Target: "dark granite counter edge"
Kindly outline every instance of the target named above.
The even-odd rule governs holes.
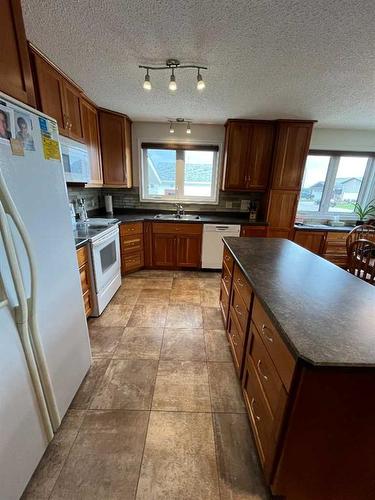
[[[248,281],[254,293],[265,310],[275,327],[292,354],[296,361],[302,361],[313,366],[329,367],[356,368],[374,368],[375,364],[367,363],[352,363],[339,362],[341,363],[333,362],[317,362],[303,355],[299,352],[291,341],[286,331],[282,327],[268,305],[263,299],[261,295],[259,294],[256,286],[234,252],[224,237],[223,240],[228,249]]]
[[[315,226],[317,227],[310,226],[306,226],[294,225],[294,230],[298,231],[313,232],[345,232],[349,233],[354,227],[355,226],[343,226],[339,227],[327,226]]]

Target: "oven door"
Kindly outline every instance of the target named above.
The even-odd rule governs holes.
[[[119,236],[119,230],[117,226],[116,229],[111,231],[110,233],[97,240],[92,242],[92,252],[94,273],[96,292],[99,293],[107,287],[120,272],[120,259]]]

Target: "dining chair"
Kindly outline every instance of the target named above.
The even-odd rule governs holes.
[[[370,284],[375,285],[375,241],[372,241],[364,239],[357,239],[351,243],[348,252],[348,271],[355,276],[365,281]]]
[[[347,253],[349,257],[349,248],[353,242],[359,239],[363,239],[375,242],[375,225],[363,224],[365,225],[360,225],[351,230],[346,239],[346,243]]]

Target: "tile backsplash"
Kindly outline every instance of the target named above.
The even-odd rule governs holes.
[[[113,209],[138,209],[161,210],[175,210],[174,204],[168,203],[141,202],[139,198],[139,188],[135,187],[130,189],[102,188],[90,188],[74,187],[68,186],[69,201],[75,203],[78,198],[84,198],[86,202],[86,209],[89,210],[104,208],[104,196],[108,194],[113,196]],[[260,201],[262,197],[262,193],[234,193],[221,191],[219,194],[219,201],[218,205],[206,204],[182,203],[186,211],[203,211],[232,212],[247,211],[247,206],[249,201]]]

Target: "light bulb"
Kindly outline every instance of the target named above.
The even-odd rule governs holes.
[[[152,89],[152,87],[149,74],[148,75],[148,71],[146,75],[145,74],[145,79],[143,84],[143,88],[148,91]]]
[[[202,90],[205,88],[205,84],[202,77],[198,69],[197,82],[197,89],[201,91]]]
[[[173,123],[170,124],[170,129],[169,130],[170,134],[174,134],[175,130],[174,131]]]
[[[190,123],[188,123],[186,131],[187,134],[191,134],[191,130]]]
[[[170,79],[169,86],[169,90],[174,91],[178,90],[177,89],[176,79],[175,78],[173,69],[172,68],[172,73]]]

